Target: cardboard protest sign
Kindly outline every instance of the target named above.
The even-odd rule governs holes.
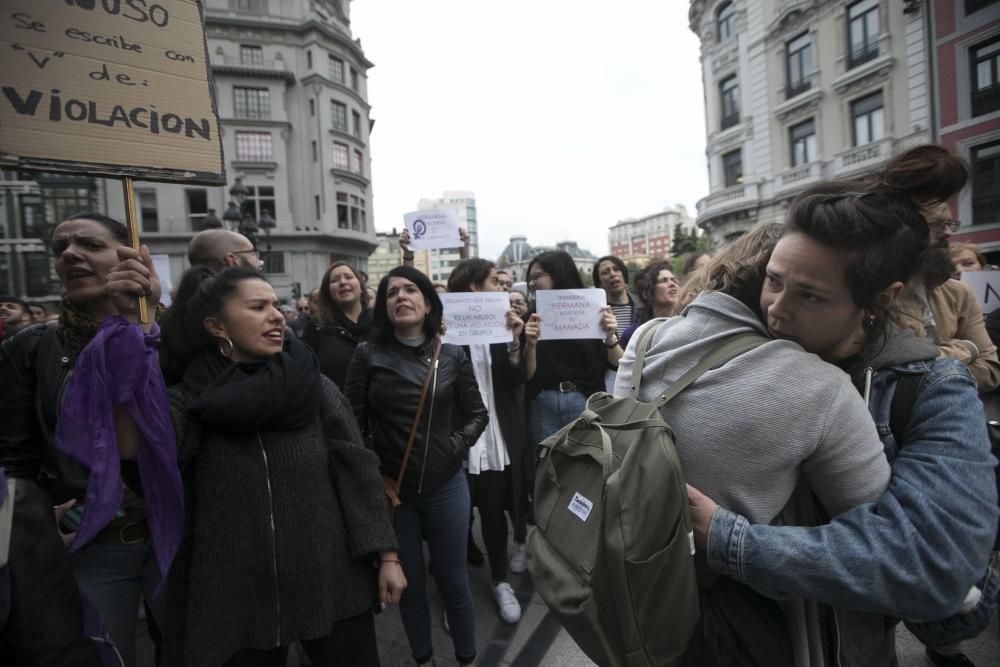
[[[1000,271],[983,271],[979,272],[962,272],[961,281],[970,285],[976,294],[978,302],[984,315],[1000,307]]]
[[[4,0],[0,14],[0,165],[51,171],[81,172],[93,175],[130,176],[138,179],[213,184],[225,184],[220,128],[199,0]]]
[[[487,344],[512,341],[512,334],[506,326],[506,312],[510,307],[507,292],[469,292],[467,293],[445,293],[440,295],[443,306],[443,313],[446,332],[441,341],[458,345]]]
[[[457,248],[463,246],[459,234],[459,221],[457,212],[453,209],[427,209],[404,214],[404,223],[411,236],[410,248],[417,250],[448,248]]]
[[[536,309],[541,319],[539,336],[539,340],[576,339],[604,339],[606,335],[600,324],[601,310],[606,304],[606,292],[602,289],[586,289],[540,290],[536,292]]]

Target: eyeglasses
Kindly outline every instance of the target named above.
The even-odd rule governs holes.
[[[534,283],[538,281],[541,277],[546,276],[550,276],[550,274],[544,271],[539,271],[535,272],[528,277],[528,283]]]
[[[257,249],[250,249],[246,250],[232,251],[231,255],[232,254],[236,255],[245,254],[250,254],[255,258],[259,258],[259,254]]]
[[[927,226],[937,231],[942,231],[946,229],[954,234],[961,226],[961,221],[954,219],[947,220],[931,223]]]

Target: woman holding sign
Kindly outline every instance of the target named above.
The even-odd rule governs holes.
[[[431,664],[433,653],[423,545],[426,541],[434,565],[433,575],[444,602],[456,657],[460,664],[474,663],[476,655],[474,612],[466,564],[468,524],[470,509],[469,490],[462,468],[470,447],[478,440],[489,420],[471,363],[461,347],[440,343],[442,304],[429,279],[417,269],[404,266],[393,269],[379,284],[371,339],[359,345],[349,367],[345,389],[363,433],[370,440],[391,487],[401,478],[397,496],[401,503],[395,510],[395,528],[400,547],[400,560],[409,585],[400,602],[400,610],[413,657],[419,665]]]
[[[619,344],[616,320],[609,306],[605,306],[601,312],[600,326],[606,334],[604,340],[540,340],[540,334],[544,333],[545,323],[537,312],[532,312],[525,325],[525,365],[529,406],[529,424],[532,442],[538,443],[577,417],[584,408],[588,395],[605,389],[605,372],[616,367],[624,352]],[[582,289],[583,285],[577,268],[571,256],[563,251],[547,251],[533,258],[527,269],[528,286],[532,291]]]
[[[516,623],[521,617],[521,608],[507,579],[507,543],[508,529],[506,512],[510,513],[514,529],[515,550],[510,569],[516,573],[524,572],[527,528],[524,512],[526,508],[527,496],[523,482],[524,402],[520,336],[525,324],[511,308],[507,313],[507,323],[513,339],[508,343],[476,344],[466,347],[473,366],[481,396],[489,411],[489,422],[483,433],[469,452],[467,466],[473,505],[479,508],[483,535],[489,557],[492,579],[492,594],[501,617],[506,623]],[[493,262],[477,258],[462,261],[453,269],[448,282],[448,292],[501,292]]]

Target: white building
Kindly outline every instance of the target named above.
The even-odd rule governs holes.
[[[469,257],[478,257],[478,229],[476,205],[474,192],[468,191],[445,191],[440,198],[432,199],[421,199],[418,205],[418,210],[433,209],[451,209],[457,212],[460,227],[466,230],[470,238]],[[452,270],[461,260],[459,252],[460,248],[450,249],[438,249],[430,251],[430,260],[431,264],[429,276],[433,282],[446,283]]]
[[[639,218],[626,218],[609,228],[608,241],[610,254],[618,257],[627,263],[631,262],[644,267],[654,258],[670,258],[677,226],[687,234],[694,232],[697,228],[683,205],[679,204],[672,208]]]
[[[239,176],[249,192],[242,213],[257,221],[267,212],[277,223],[268,238],[263,229],[257,235],[258,249],[267,250],[265,271],[281,297],[288,297],[295,282],[306,291],[317,285],[329,263],[342,259],[363,270],[375,245],[370,178],[369,138],[372,124],[367,96],[367,70],[372,67],[350,29],[348,0],[204,0],[207,40],[220,117],[228,183],[220,187],[137,182],[135,188],[142,240],[156,253],[168,253],[174,281],[186,266],[186,246],[192,234],[202,229],[211,209],[221,219],[230,201],[228,190]],[[3,216],[8,232],[0,242],[0,287],[31,298],[57,294],[39,236],[69,213],[95,209],[124,220],[121,186],[117,181],[64,175],[18,177],[14,172],[5,172],[0,193],[6,199]]]
[[[757,223],[781,221],[790,199],[803,187],[821,180],[858,175],[878,167],[897,151],[932,139],[932,120],[928,94],[929,71],[925,43],[927,3],[866,0],[690,0],[690,28],[700,37],[706,108],[707,148],[710,194],[697,203],[697,224],[720,242],[743,233]]]

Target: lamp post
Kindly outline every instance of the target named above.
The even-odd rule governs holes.
[[[203,220],[203,225],[205,229],[219,229],[223,227],[223,223],[217,216],[215,210],[210,208],[207,214]]]
[[[226,223],[233,231],[237,231],[247,237],[256,249],[257,245],[256,234],[262,229],[265,235],[266,243],[266,251],[262,254],[265,260],[271,251],[271,232],[276,226],[276,222],[267,208],[262,211],[259,219],[255,219],[255,211],[253,206],[248,204],[249,190],[242,182],[242,177],[236,177],[234,184],[229,188],[230,201],[222,217]]]

